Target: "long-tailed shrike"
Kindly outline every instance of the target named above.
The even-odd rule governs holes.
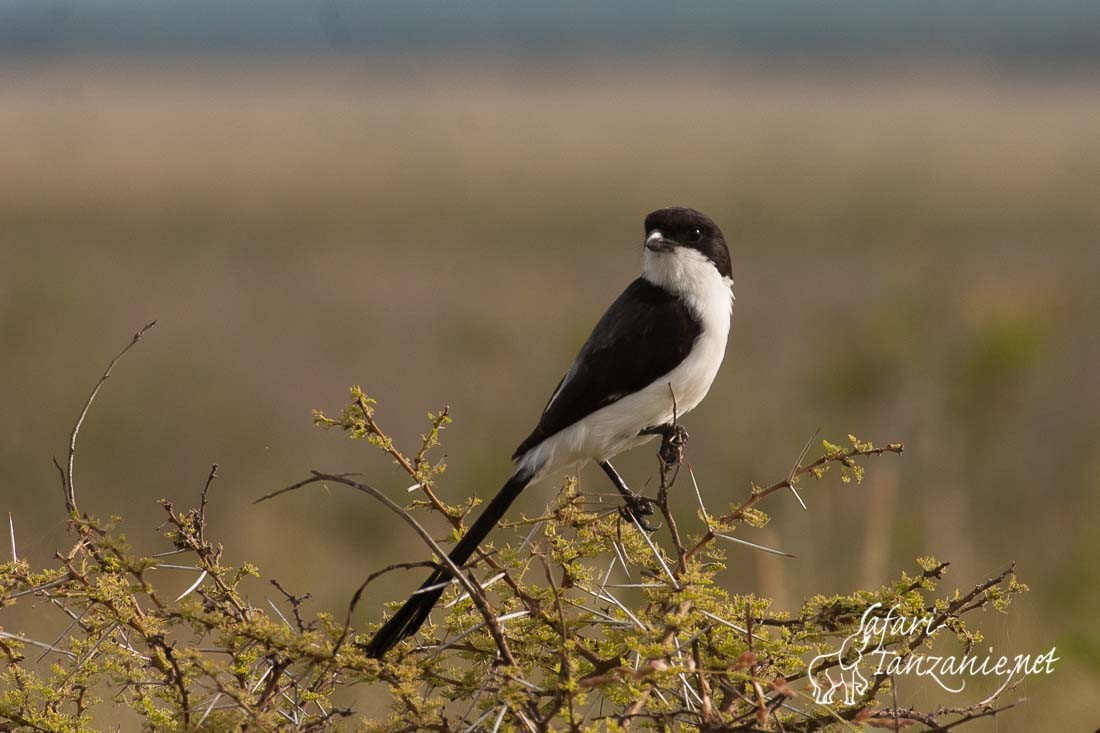
[[[457,567],[466,562],[524,488],[548,475],[594,459],[611,479],[635,513],[645,512],[644,501],[630,490],[608,461],[616,455],[675,429],[675,419],[696,407],[707,394],[722,362],[729,333],[733,301],[731,259],[722,232],[710,218],[691,208],[673,207],[656,210],[646,217],[642,272],[609,307],[552,394],[533,432],[515,449],[515,470],[449,555]],[[386,622],[365,647],[370,655],[379,659],[396,644],[419,629],[444,590],[451,573],[441,568]]]

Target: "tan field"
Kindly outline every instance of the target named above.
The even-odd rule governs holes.
[[[317,469],[362,472],[377,486],[402,497],[408,481],[379,454],[310,426],[312,408],[336,409],[354,383],[379,400],[379,421],[402,441],[415,442],[428,412],[449,404],[455,422],[445,435],[448,499],[491,494],[508,472],[508,460],[600,312],[637,273],[644,213],[671,202],[701,208],[723,225],[733,253],[737,301],[727,362],[707,402],[683,421],[693,436],[687,452],[703,493],[717,507],[784,476],[809,436],[906,442],[905,456],[873,462],[861,487],[832,480],[806,488],[807,512],[785,494],[768,506],[773,522],[747,538],[795,554],[794,559],[731,551],[727,583],[794,609],[804,596],[884,583],[925,554],[951,561],[950,585],[970,586],[1012,562],[1032,591],[1006,614],[982,620],[990,643],[1007,651],[1060,651],[1056,672],[1019,688],[1032,702],[975,731],[1085,730],[1097,726],[1100,641],[1097,630],[1100,487],[1100,87],[1089,76],[1025,77],[987,70],[940,67],[856,73],[676,62],[646,66],[510,68],[505,63],[417,64],[407,59],[379,67],[343,63],[152,66],[109,64],[1,67],[0,116],[0,510],[12,512],[19,552],[45,564],[66,542],[63,501],[50,455],[63,456],[71,423],[106,362],[146,320],[159,322],[107,383],[84,428],[77,466],[82,507],[98,515],[123,514],[131,541],[149,553],[160,549],[158,497],[193,502],[213,461],[222,467],[211,501],[212,528],[233,563],[248,559],[319,608],[341,613],[353,588],[373,569],[423,553],[417,541],[359,495],[317,491],[254,507],[251,500]],[[390,574],[360,605],[359,622],[376,619],[420,579]],[[653,476],[653,455],[644,448],[618,466],[639,487]],[[0,627],[45,633],[40,613],[4,609]],[[538,512],[555,489],[551,481],[530,491],[515,511]],[[597,472],[581,476],[593,494],[609,490]],[[258,581],[256,601],[274,592]],[[187,575],[162,580],[185,588]]]

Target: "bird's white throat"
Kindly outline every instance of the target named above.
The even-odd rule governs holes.
[[[685,247],[676,247],[667,251],[655,251],[644,249],[642,275],[646,280],[682,298],[701,320],[705,329],[717,327],[721,330],[727,330],[733,302],[733,280],[722,275],[710,260],[697,250]]]

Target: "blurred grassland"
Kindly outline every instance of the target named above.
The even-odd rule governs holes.
[[[507,460],[601,310],[637,272],[643,213],[670,202],[700,207],[723,225],[733,252],[737,300],[728,361],[707,402],[687,418],[690,457],[705,496],[716,507],[785,474],[809,435],[907,442],[903,459],[873,462],[861,488],[831,483],[805,491],[809,512],[782,498],[769,505],[774,523],[749,539],[797,554],[795,561],[731,551],[727,582],[794,607],[805,594],[880,583],[923,553],[954,561],[953,583],[968,585],[1013,560],[1033,592],[1006,617],[987,620],[990,642],[1013,653],[1059,647],[1065,661],[1052,678],[1027,683],[1034,704],[1001,721],[999,730],[1066,730],[1097,721],[1088,696],[1100,676],[1096,515],[1100,510],[1100,205],[1100,88],[1090,76],[1055,78],[947,68],[851,73],[671,63],[626,67],[391,64],[383,68],[330,64],[125,66],[102,63],[0,67],[0,410],[0,509],[13,512],[20,552],[46,562],[64,544],[63,503],[49,455],[62,455],[71,421],[103,365],[139,325],[154,317],[160,323],[116,371],[86,424],[76,476],[82,507],[101,515],[124,513],[135,545],[154,551],[158,497],[195,498],[212,461],[223,466],[211,507],[214,536],[298,593],[310,589],[319,608],[341,609],[362,576],[420,550],[417,542],[358,496],[320,492],[254,508],[249,501],[314,469],[361,472],[398,497],[406,484],[380,457],[310,427],[310,409],[335,407],[355,382],[379,400],[379,420],[389,432],[414,442],[428,412],[449,403],[456,422],[446,435],[449,498],[492,494],[508,469]],[[387,576],[361,606],[360,618],[378,618],[382,602],[401,597],[418,579]],[[618,466],[637,486],[653,475],[653,458],[643,450]],[[549,482],[523,499],[522,510],[537,512],[554,489]],[[35,630],[29,613],[4,611],[0,626]],[[597,474],[583,474],[592,492],[607,490]]]

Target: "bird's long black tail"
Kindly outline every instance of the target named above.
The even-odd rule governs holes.
[[[433,573],[422,585],[419,592],[415,593],[378,631],[364,647],[367,654],[379,660],[394,646],[405,638],[417,632],[445,590],[447,580],[451,578],[451,573],[444,568]],[[478,518],[456,545],[448,556],[457,567],[463,566],[488,534],[492,531],[516,498],[531,481],[533,474],[521,469],[513,474],[484,509]],[[422,590],[433,586],[441,586],[428,591]]]

